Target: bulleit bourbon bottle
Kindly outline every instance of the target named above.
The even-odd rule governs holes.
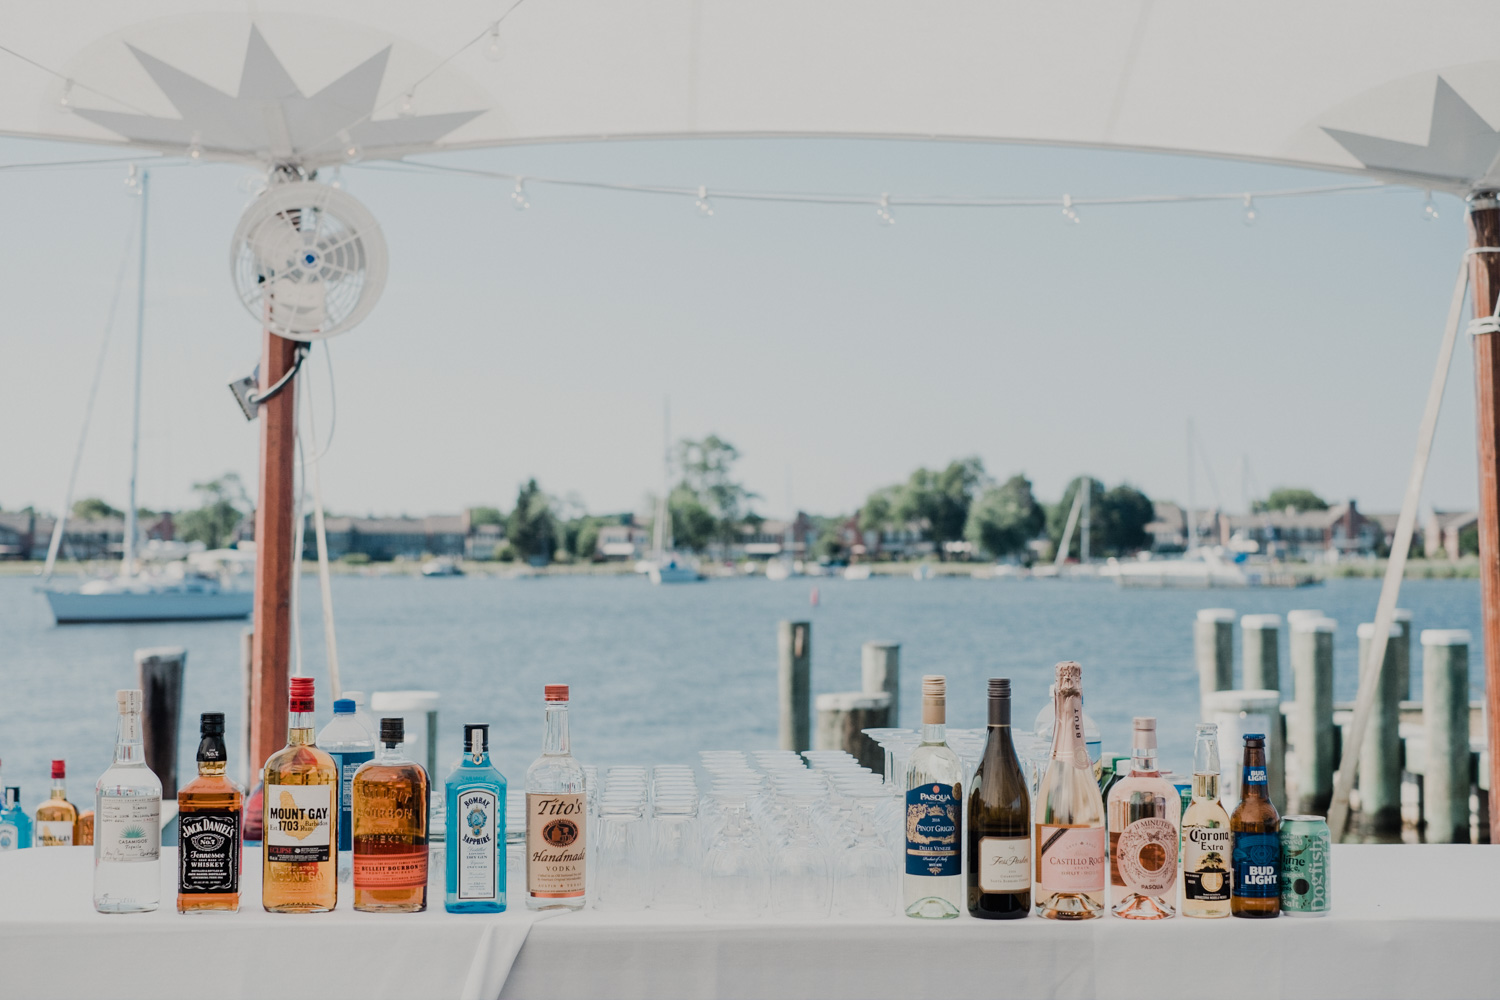
[[[311,677],[291,677],[288,745],[268,758],[264,769],[263,824],[263,906],[267,911],[282,913],[333,911],[337,903],[337,796],[339,789],[339,769],[330,755],[314,746],[314,683]]]

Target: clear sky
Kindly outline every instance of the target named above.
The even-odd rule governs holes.
[[[904,209],[885,227],[870,208],[716,202],[710,219],[686,199],[529,185],[530,210],[515,211],[504,182],[349,166],[342,182],[379,217],[391,247],[390,285],[365,325],[332,341],[338,428],[323,468],[326,503],[340,513],[438,513],[483,503],[509,508],[520,480],[534,475],[550,493],[577,493],[593,512],[638,509],[660,480],[662,398],[670,395],[674,437],[718,433],[742,449],[741,471],[764,513],[851,511],[871,489],[971,453],[999,478],[1023,470],[1049,500],[1080,472],[1136,484],[1154,497],[1186,499],[1185,422],[1194,420],[1210,465],[1197,474],[1197,501],[1241,507],[1245,463],[1259,489],[1298,484],[1375,511],[1398,507],[1464,236],[1461,202],[1438,195],[1439,221],[1425,221],[1421,191],[1258,202],[1252,227],[1237,204],[1086,208],[1073,226],[1055,209]],[[837,192],[1057,197],[1251,190],[1345,181],[1344,177],[1209,160],[979,144],[818,140],[707,140],[529,147],[448,156],[440,162],[595,180]],[[109,302],[137,203],[124,194],[122,167],[0,172],[5,267],[0,268],[0,507],[59,508]],[[250,196],[244,167],[161,167],[152,178],[140,503],[159,509],[192,504],[191,484],[233,469],[253,483],[258,443],[224,386],[256,362],[260,331],[236,300],[227,270],[230,235]],[[128,465],[133,286],[127,281],[77,492],[123,502]],[[1468,507],[1476,498],[1471,347],[1460,341],[1425,497],[1440,508]],[[102,154],[96,149],[0,139],[0,164]],[[319,351],[309,377],[321,430],[327,430],[327,378]]]

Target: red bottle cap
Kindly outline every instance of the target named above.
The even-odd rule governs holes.
[[[291,677],[290,682],[290,712],[314,712],[314,679],[307,677]]]
[[[545,701],[569,701],[569,689],[567,684],[548,684],[544,686]]]
[[[53,780],[65,778],[65,760],[53,760],[51,763],[51,776]]]

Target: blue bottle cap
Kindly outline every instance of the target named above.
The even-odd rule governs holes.
[[[335,700],[333,708],[335,714],[354,714],[357,709],[355,701],[351,699],[342,698]]]

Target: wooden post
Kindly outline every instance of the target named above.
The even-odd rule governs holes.
[[[256,557],[251,679],[250,772],[258,772],[270,755],[285,745],[290,651],[290,590],[294,569],[293,544],[295,391],[291,386],[260,406],[261,458],[255,521]],[[260,367],[260,392],[264,392],[292,368],[297,343],[267,332]]]
[[[799,751],[811,749],[810,674],[810,622],[780,621],[778,630],[779,749]]]
[[[1424,630],[1420,636],[1423,653],[1423,712],[1426,747],[1424,768],[1426,840],[1432,843],[1470,843],[1469,797],[1471,766],[1468,695],[1469,681],[1468,648],[1471,636],[1467,630]]]
[[[1410,676],[1411,650],[1413,613],[1408,609],[1397,608],[1395,612],[1395,622],[1400,631],[1400,637],[1391,639],[1396,648],[1397,695],[1400,701],[1408,701],[1412,699]]]
[[[1336,621],[1323,617],[1289,616],[1290,628],[1290,659],[1293,676],[1295,701],[1289,722],[1289,741],[1296,750],[1296,796],[1290,804],[1293,813],[1325,815],[1332,799],[1335,757],[1333,715],[1334,643]]]
[[[1200,706],[1212,692],[1233,688],[1233,659],[1232,632],[1235,614],[1232,609],[1215,608],[1198,610],[1194,626],[1194,642],[1195,658],[1200,680]],[[1205,713],[1201,720],[1211,721]]]
[[[1475,369],[1479,498],[1479,568],[1482,596],[1482,644],[1484,649],[1487,734],[1490,789],[1500,788],[1500,485],[1497,449],[1500,445],[1500,345],[1494,332],[1472,336]],[[1477,319],[1494,315],[1497,294],[1500,290],[1500,253],[1485,252],[1470,254],[1470,281],[1473,297],[1473,314]],[[1468,218],[1471,248],[1500,247],[1500,201],[1495,192],[1478,192],[1470,196]],[[1490,818],[1491,843],[1500,843],[1500,810],[1491,809]]]
[[[146,763],[161,781],[163,799],[174,799],[177,791],[177,754],[182,708],[183,675],[187,651],[181,647],[159,647],[136,650],[134,655],[143,697],[143,740]]]
[[[890,697],[887,726],[894,727],[899,726],[899,661],[900,645],[894,642],[868,641],[862,645],[862,690],[866,693],[886,692]]]
[[[1279,633],[1282,621],[1281,616],[1274,614],[1250,614],[1242,617],[1240,623],[1242,634],[1242,686],[1247,689],[1261,689],[1280,690],[1279,665]]]
[[[1401,782],[1399,720],[1399,701],[1396,688],[1397,677],[1395,668],[1396,642],[1400,635],[1399,627],[1393,624],[1389,631],[1377,689],[1375,707],[1359,750],[1359,778],[1361,827],[1374,834],[1400,833],[1401,825]],[[1358,625],[1359,662],[1368,662],[1375,635],[1375,622]]]
[[[1224,690],[1205,695],[1206,721],[1218,723],[1221,753],[1226,787],[1220,799],[1227,803],[1237,802],[1241,788],[1240,776],[1244,734],[1259,733],[1266,738],[1268,791],[1279,812],[1286,813],[1285,778],[1286,748],[1282,730],[1281,701],[1280,691],[1264,690]]]
[[[890,720],[890,696],[883,691],[878,693],[858,692],[827,693],[818,695],[816,701],[817,717],[816,750],[843,750],[855,756],[861,764],[880,774],[884,769],[884,750],[864,733],[863,729],[888,727]]]
[[[250,747],[253,710],[253,628],[247,627],[241,631],[240,655],[241,677],[241,719],[239,744],[235,751],[240,784],[248,791],[255,785],[259,768],[251,765]]]

